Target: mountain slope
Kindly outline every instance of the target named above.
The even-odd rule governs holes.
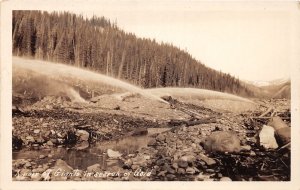
[[[147,88],[172,86],[181,87],[192,87],[208,89],[248,96],[253,94],[248,89],[241,84],[239,80],[227,74],[221,73],[207,67],[200,62],[196,60],[188,53],[170,44],[158,43],[154,40],[137,38],[134,34],[127,33],[120,29],[114,24],[104,18],[93,17],[89,19],[65,12],[61,13],[53,12],[52,13],[37,11],[13,11],[13,19],[12,23],[13,33],[13,54],[17,56],[23,56],[57,62],[60,62],[90,69],[113,77],[122,79],[139,86]]]
[[[272,98],[284,98],[291,99],[291,88],[290,84],[288,85],[286,85],[281,88],[278,92],[274,94]]]
[[[276,80],[263,82],[248,82],[250,81],[244,82],[245,87],[246,86],[251,91],[252,91],[255,97],[264,98],[285,98],[290,99],[291,97],[291,83],[290,79],[280,79]]]
[[[279,84],[273,83],[272,85],[261,87],[270,94],[270,97],[275,98],[291,98],[291,82],[289,81],[285,81],[287,82],[283,82],[277,83]]]

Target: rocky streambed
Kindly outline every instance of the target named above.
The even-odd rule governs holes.
[[[260,106],[255,110],[238,113],[210,109],[198,105],[186,104],[177,101],[170,106],[154,104],[150,107],[160,107],[160,109],[154,110],[143,108],[143,104],[133,105],[134,100],[119,102],[111,101],[110,107],[101,108],[100,104],[75,104],[53,98],[49,98],[30,106],[16,110],[13,115],[13,167],[12,176],[14,180],[32,180],[36,181],[51,180],[73,180],[77,181],[120,180],[138,181],[142,180],[153,181],[173,180],[186,181],[256,181],[286,181],[290,180],[290,150],[285,148],[281,149],[265,149],[257,143],[257,136],[262,126],[268,122],[268,118],[264,117],[254,119],[266,110],[266,106]],[[290,103],[286,100],[265,101],[265,105],[271,105],[277,108],[277,114],[283,117],[288,116]],[[215,139],[206,139],[217,133],[216,137],[229,134],[225,139],[233,139],[228,146],[222,147],[223,151],[212,151],[216,149]],[[206,120],[212,116],[214,120]],[[291,120],[284,120],[289,124]]]

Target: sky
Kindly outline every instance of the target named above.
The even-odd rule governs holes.
[[[195,58],[207,66],[222,72],[228,73],[242,80],[257,81],[269,81],[271,80],[290,77],[290,67],[292,63],[291,52],[295,35],[294,28],[295,20],[291,12],[295,4],[284,3],[261,3],[257,2],[251,3],[226,3],[191,1],[138,1],[134,0],[128,1],[91,1],[87,0],[85,4],[79,4],[74,3],[65,7],[63,3],[59,8],[55,6],[55,10],[66,10],[89,17],[93,15],[104,16],[117,24],[123,31],[135,33],[138,37],[144,37],[154,39],[159,42],[168,42],[188,52]]]

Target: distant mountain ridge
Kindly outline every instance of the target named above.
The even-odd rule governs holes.
[[[245,80],[245,82],[246,82],[253,85],[260,87],[268,86],[273,85],[278,85],[286,83],[291,81],[292,80],[288,77],[284,78],[280,78],[268,81],[251,81]]]
[[[282,79],[278,79],[270,81],[244,81],[245,86],[247,86],[247,88],[253,92],[255,97],[268,98],[285,98],[290,99],[291,97],[291,79],[289,78],[280,78]]]

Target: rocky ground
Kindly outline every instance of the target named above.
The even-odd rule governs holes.
[[[124,153],[115,150],[109,149],[102,153],[105,157],[105,169],[101,163],[95,163],[85,168],[73,168],[64,160],[51,154],[41,154],[35,158],[13,159],[13,168],[12,175],[14,180],[32,180],[36,181],[49,180],[76,180],[80,181],[105,180],[146,180],[157,181],[166,180],[170,181],[174,180],[221,181],[290,181],[290,150],[286,148],[266,149],[259,145],[258,135],[263,125],[269,122],[271,114],[279,116],[290,126],[290,101],[285,99],[277,100],[253,100],[257,103],[248,110],[244,109],[239,112],[231,112],[228,106],[224,109],[218,107],[219,101],[215,102],[216,107],[210,107],[205,104],[187,102],[175,100],[170,97],[163,98],[171,104],[144,99],[136,96],[121,98],[110,96],[96,98],[92,102],[82,103],[74,103],[66,98],[58,97],[48,97],[29,105],[19,103],[17,107],[13,107],[13,147],[14,151],[54,149],[60,148],[65,150],[86,151],[96,143],[110,141],[129,137],[147,135],[147,128],[170,128],[170,130],[152,136],[146,145],[132,152]],[[214,136],[218,138],[223,135],[226,140],[221,142],[224,146],[215,145],[216,140]],[[263,117],[258,117],[270,107],[274,108],[270,113],[266,113]],[[209,101],[213,105],[214,101]]]

